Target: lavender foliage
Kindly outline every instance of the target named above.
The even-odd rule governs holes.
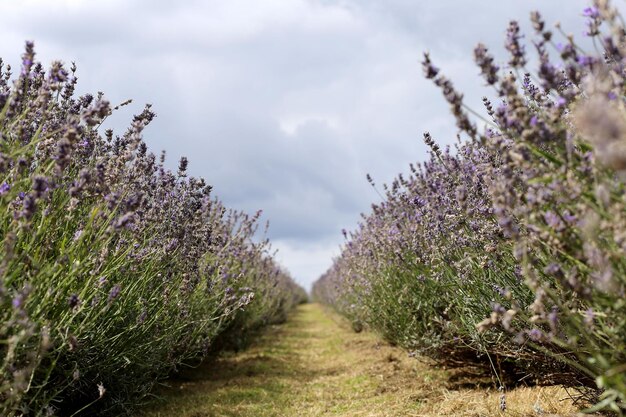
[[[164,158],[150,153],[143,139],[144,130],[156,116],[149,105],[133,119],[129,128],[121,136],[100,126],[118,106],[112,107],[102,94],[76,96],[76,67],[54,62],[48,71],[36,61],[33,43],[28,41],[16,79],[0,59],[0,236],[2,243],[0,262],[0,410],[2,416],[123,415],[149,393],[153,385],[187,361],[196,360],[215,350],[214,342],[228,331],[243,333],[268,323],[282,320],[294,305],[304,299],[304,293],[273,260],[268,241],[256,238],[259,214],[250,215],[226,208],[203,179],[187,175],[187,159],[182,159],[177,173],[164,168]]]
[[[537,55],[538,69],[533,72],[526,68],[530,60],[518,22],[509,23],[504,44],[509,53],[508,68],[499,68],[485,45],[479,44],[473,53],[482,76],[495,93],[496,100],[483,99],[488,116],[483,130],[478,132],[461,96],[426,54],[423,63],[426,78],[432,79],[450,105],[460,131],[469,137],[452,152],[440,150],[428,135],[425,142],[432,148],[430,160],[412,169],[409,178],[399,176],[386,190],[385,201],[373,207],[356,231],[346,234],[347,241],[331,269],[314,286],[314,297],[334,306],[356,322],[368,325],[393,341],[450,364],[458,351],[471,350],[480,358],[515,361],[515,371],[538,378],[560,376],[556,381],[586,387],[585,395],[593,410],[611,410],[622,415],[626,410],[626,230],[626,111],[625,98],[626,28],[616,8],[608,1],[596,0],[581,13],[587,18],[587,35],[597,50],[589,54],[570,36],[549,31],[539,12],[532,13],[533,40],[530,44]]]

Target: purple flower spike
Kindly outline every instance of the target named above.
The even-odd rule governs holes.
[[[588,66],[594,63],[594,58],[589,56],[582,55],[577,58],[577,60],[578,64],[582,66]]]
[[[69,306],[72,308],[73,308],[77,307],[80,301],[78,296],[77,294],[73,294],[69,297],[68,302]]]
[[[22,295],[20,294],[21,295],[17,295],[14,299],[13,297],[12,304],[13,308],[18,309],[20,309],[23,305],[24,299]]]
[[[588,7],[583,10],[583,16],[591,18],[598,18],[600,16],[599,11],[597,7]]]
[[[118,284],[116,284],[111,290],[108,296],[108,298],[107,300],[109,304],[113,302],[119,295],[121,291],[121,286]]]

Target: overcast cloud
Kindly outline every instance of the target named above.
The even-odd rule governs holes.
[[[39,59],[47,65],[52,59],[77,62],[80,92],[102,91],[114,104],[133,97],[135,103],[112,117],[111,125],[121,131],[145,103],[152,103],[158,116],[144,136],[152,151],[167,150],[170,165],[174,167],[182,154],[190,158],[190,173],[206,178],[226,205],[251,212],[262,209],[281,263],[306,287],[329,266],[342,241],[341,228],[354,229],[361,215],[379,197],[364,178],[369,172],[377,183],[389,182],[411,162],[423,160],[427,152],[421,140],[423,131],[430,131],[440,143],[452,143],[457,131],[440,92],[421,76],[421,52],[429,50],[434,61],[466,94],[467,103],[478,109],[484,91],[471,57],[473,46],[481,40],[502,58],[503,35],[509,19],[517,18],[529,34],[528,15],[531,10],[542,10],[547,22],[560,21],[565,30],[579,36],[584,28],[581,13],[587,2],[580,0],[443,0],[431,1],[387,0],[224,0],[220,1],[90,0],[0,0],[0,57],[17,66],[25,39],[35,41]]]

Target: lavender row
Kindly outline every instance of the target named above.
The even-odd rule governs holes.
[[[255,238],[259,214],[252,216],[226,208],[211,192],[204,180],[187,175],[187,160],[183,158],[176,173],[164,168],[164,153],[159,158],[147,150],[142,133],[155,116],[150,106],[134,117],[131,125],[122,136],[100,127],[114,108],[101,94],[76,97],[76,67],[67,68],[57,61],[47,71],[35,59],[34,45],[28,41],[19,73],[15,75],[0,61],[0,236],[3,245],[0,260],[0,415],[9,416],[122,415],[147,396],[154,385],[186,361],[195,360],[215,350],[214,341],[234,332],[238,337],[255,328],[281,320],[306,295],[271,258],[269,242]]]
[[[530,15],[535,34],[527,45],[516,21],[509,23],[504,44],[510,56],[501,69],[485,45],[479,44],[474,51],[475,60],[493,99],[482,100],[488,117],[480,120],[464,101],[463,96],[425,54],[423,62],[424,74],[441,90],[466,140],[442,151],[428,133],[424,140],[431,149],[429,161],[411,167],[410,176],[399,176],[385,191],[384,201],[371,209],[354,232],[347,233],[342,253],[314,286],[314,296],[350,317],[358,329],[366,325],[384,334],[389,340],[449,365],[481,362],[494,370],[496,380],[503,388],[520,380],[568,384],[580,388],[581,398],[594,407],[623,413],[626,407],[626,208],[624,180],[626,171],[626,31],[619,12],[606,0],[597,0],[582,12],[587,19],[586,35],[595,52],[589,54],[570,36],[549,30],[538,11]],[[526,47],[535,51],[538,68],[530,72]]]

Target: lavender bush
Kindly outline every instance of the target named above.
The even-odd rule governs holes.
[[[462,96],[425,54],[423,63],[425,75],[437,85],[450,105],[458,127],[469,138],[454,151],[441,151],[429,135],[425,138],[432,150],[430,159],[405,179],[401,175],[386,191],[386,199],[365,216],[358,230],[349,234],[347,242],[335,264],[315,285],[314,295],[357,321],[384,333],[391,340],[431,356],[453,362],[464,351],[474,352],[491,366],[499,379],[508,369],[501,364],[513,363],[512,372],[555,378],[557,382],[589,387],[587,399],[594,403],[593,410],[606,409],[622,414],[626,409],[626,205],[624,183],[626,168],[626,118],[625,95],[626,31],[621,16],[607,0],[597,0],[582,12],[588,21],[586,33],[595,52],[588,53],[568,35],[550,32],[537,11],[530,15],[535,34],[532,44],[524,44],[517,21],[509,24],[504,45],[510,54],[506,68],[499,68],[485,46],[479,43],[473,54],[486,84],[492,88],[498,103],[483,99],[488,116],[480,130]],[[527,46],[537,51],[538,69],[534,72],[527,70]]]
[[[203,180],[187,176],[187,160],[183,158],[176,173],[163,168],[164,159],[149,152],[141,135],[155,115],[148,105],[121,137],[108,130],[101,132],[101,125],[114,109],[101,94],[75,97],[76,70],[55,62],[47,72],[35,59],[34,45],[28,41],[17,78],[0,62],[0,234],[3,246],[0,267],[0,414],[4,416],[30,416],[122,414],[138,403],[157,382],[184,362],[209,353],[215,339],[229,329],[243,332],[280,319],[305,295],[269,256],[269,242],[254,239],[259,215],[251,216],[225,208]]]

